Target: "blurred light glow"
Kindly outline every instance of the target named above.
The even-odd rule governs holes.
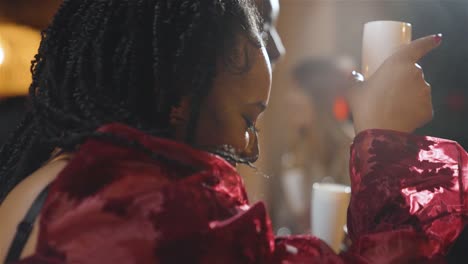
[[[337,121],[344,121],[348,119],[350,115],[350,112],[348,104],[345,98],[343,97],[339,97],[335,99],[335,100],[333,108],[334,115]]]
[[[4,61],[5,56],[3,47],[0,47],[0,65],[2,65]]]

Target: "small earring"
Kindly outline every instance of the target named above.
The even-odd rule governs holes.
[[[248,137],[248,142],[246,147],[241,155],[241,156],[249,162],[254,162],[258,159],[259,155],[258,136],[258,134],[255,128],[248,128],[247,132],[249,136]]]

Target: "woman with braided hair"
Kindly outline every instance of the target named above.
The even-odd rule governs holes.
[[[30,88],[31,109],[12,138],[0,154],[0,177],[2,208],[2,223],[2,258],[7,252],[14,235],[15,225],[20,222],[34,198],[68,163],[76,159],[86,148],[86,142],[92,139],[142,151],[159,162],[163,160],[181,169],[185,167],[196,172],[206,165],[206,157],[193,164],[194,160],[185,160],[156,153],[148,146],[125,133],[134,134],[133,128],[150,135],[182,142],[223,155],[233,163],[254,161],[257,155],[254,122],[266,105],[270,84],[269,66],[263,45],[261,23],[255,7],[249,0],[221,1],[163,0],[118,1],[70,0],[63,3],[50,26],[43,34],[43,39],[32,68],[33,82]],[[23,201],[18,197],[22,197],[26,187],[31,196]],[[25,210],[12,210],[24,203]],[[105,125],[118,122],[125,125]],[[21,185],[11,191],[21,181]]]
[[[0,152],[0,244],[1,256],[7,262],[32,263],[384,263],[425,260],[438,254],[433,242],[409,229],[396,234],[377,228],[374,222],[363,223],[361,216],[372,217],[358,208],[368,197],[353,193],[350,215],[354,245],[349,252],[337,255],[321,241],[309,236],[274,238],[264,203],[249,205],[242,180],[234,166],[239,163],[251,164],[258,156],[256,121],[268,104],[271,80],[271,63],[282,53],[271,21],[262,21],[259,14],[275,14],[278,1],[228,0],[65,0],[48,29],[43,32],[42,41],[32,67],[33,81],[30,87],[30,109],[13,136]],[[439,44],[438,38],[430,36],[410,44],[382,66],[373,79],[361,84],[355,96],[380,98],[379,91],[395,91],[392,102],[401,102],[402,91],[393,87],[414,87],[415,91],[427,88],[420,71],[400,71],[401,67],[414,68],[414,62]],[[364,109],[354,105],[356,123],[360,129],[397,127],[400,123],[383,124],[381,119],[371,118]],[[416,111],[424,119],[428,107]],[[267,45],[262,37],[268,34],[273,42]],[[399,229],[398,221],[394,220],[394,228]],[[387,226],[392,219],[384,219]]]

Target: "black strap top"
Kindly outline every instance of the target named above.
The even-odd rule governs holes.
[[[21,222],[18,224],[16,233],[8,252],[5,263],[9,263],[11,262],[18,261],[32,231],[35,222],[46,199],[48,191],[49,186],[45,187],[34,201],[32,205]]]

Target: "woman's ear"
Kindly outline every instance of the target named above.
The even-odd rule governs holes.
[[[188,97],[184,96],[185,97],[182,97],[178,105],[171,108],[170,118],[170,122],[171,126],[175,127],[182,126],[186,126],[190,116],[190,101]]]
[[[173,132],[173,137],[177,140],[184,140],[186,136],[188,123],[190,119],[190,101],[189,97],[185,96],[181,98],[181,99],[178,105],[172,107],[171,109],[169,122]]]

